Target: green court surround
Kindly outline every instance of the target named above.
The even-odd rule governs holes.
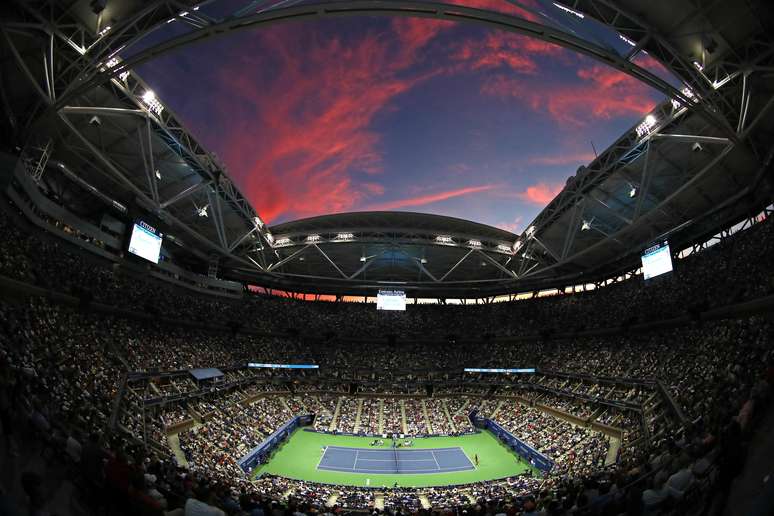
[[[532,468],[512,451],[501,443],[488,430],[474,434],[452,437],[412,438],[414,444],[413,449],[430,448],[461,447],[472,462],[476,453],[480,459],[476,470],[448,473],[404,474],[372,474],[326,471],[317,469],[324,447],[328,445],[369,449],[375,449],[369,445],[375,438],[325,434],[297,429],[275,452],[270,461],[253,471],[254,475],[270,474],[295,479],[320,483],[367,487],[392,487],[397,482],[400,487],[424,487],[463,484],[499,479],[520,474]],[[390,440],[386,438],[384,448],[392,446]]]

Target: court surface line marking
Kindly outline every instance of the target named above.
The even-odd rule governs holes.
[[[383,449],[367,450],[350,447],[333,446],[326,446],[324,452],[317,465],[317,470],[322,470],[357,473],[390,474],[402,474],[397,467],[397,461],[394,473],[387,470],[375,470],[368,468],[358,468],[358,462],[391,462],[395,459],[360,459],[359,454],[363,451],[365,455],[371,452],[375,452],[382,456],[391,452],[387,449]],[[447,447],[434,449],[429,448],[406,450],[400,450],[399,455],[410,455],[410,452],[429,452],[432,456],[436,469],[430,470],[421,469],[415,470],[409,470],[404,474],[423,474],[457,472],[474,470],[478,469],[461,447]],[[321,465],[324,459],[327,455],[328,451],[334,452],[337,450],[355,451],[355,459],[351,468]],[[468,462],[468,466],[459,466],[448,468],[441,468],[435,453],[438,451],[444,452],[448,451],[461,452]],[[398,459],[402,462],[430,462],[430,459]]]
[[[461,467],[445,469],[440,471],[434,469],[432,470],[414,470],[403,473],[396,473],[392,471],[386,470],[358,469],[357,470],[344,468],[328,467],[322,466],[321,470],[341,472],[354,473],[374,474],[397,475],[431,474],[457,472],[470,471],[470,468],[466,467]]]
[[[394,462],[396,459],[358,459],[358,461],[363,462]],[[430,459],[397,459],[401,462],[430,462]],[[436,464],[439,462],[435,460]]]
[[[438,470],[439,471],[441,471],[440,465],[439,465],[434,452],[431,454]]]
[[[465,457],[468,461],[470,465],[471,466],[472,466],[474,470],[477,470],[478,469],[478,465],[477,467],[470,458],[460,446],[460,450]]]
[[[323,452],[317,464],[316,469],[320,469],[320,465],[323,461],[324,458],[328,451],[328,447],[326,446],[323,450]]]

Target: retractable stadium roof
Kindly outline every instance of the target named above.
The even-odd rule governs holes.
[[[0,7],[2,92],[4,110],[3,131],[11,150],[21,153],[31,175],[42,184],[72,180],[117,203],[100,205],[74,195],[68,200],[73,207],[152,217],[165,231],[181,263],[218,264],[221,277],[302,292],[372,294],[374,289],[392,285],[426,296],[474,297],[590,281],[635,267],[640,250],[661,239],[687,245],[744,217],[770,202],[770,174],[774,126],[774,29],[771,4],[766,1],[697,3],[671,0],[636,1],[581,0],[556,3],[612,27],[633,46],[623,54],[549,19],[533,22],[506,14],[459,5],[419,1],[307,1],[291,6],[247,1],[234,12],[234,2],[144,1],[103,2],[11,0]],[[251,206],[231,181],[227,169],[190,134],[161,99],[155,97],[133,68],[172,49],[238,30],[301,19],[366,14],[417,16],[485,25],[550,41],[599,60],[664,93],[667,100],[569,179],[564,188],[521,235],[454,218],[408,213],[355,213],[319,217],[268,227],[260,219],[261,206]],[[637,66],[632,60],[641,51],[658,60],[682,83],[676,86]],[[174,19],[176,31],[158,31]]]

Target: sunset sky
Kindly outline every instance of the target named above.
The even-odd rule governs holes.
[[[288,23],[239,32],[169,53],[143,66],[139,73],[206,147],[221,157],[233,179],[264,220],[271,224],[322,214],[370,210],[405,210],[456,216],[520,233],[579,167],[594,159],[591,141],[600,152],[662,100],[662,95],[625,75],[578,54],[535,39],[478,26],[414,18],[354,17]],[[503,0],[460,0],[465,5],[488,8],[564,26],[624,51],[628,47],[616,34],[559,10],[549,2],[534,3],[529,11],[515,8]],[[637,62],[661,74],[655,62],[644,54]]]

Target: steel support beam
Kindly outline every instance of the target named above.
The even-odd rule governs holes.
[[[136,116],[144,118],[148,118],[148,114],[146,111],[138,109],[119,108],[109,107],[87,106],[65,106],[59,111],[66,114],[92,115],[115,116]]]
[[[724,145],[730,143],[730,139],[723,137],[719,137],[696,135],[675,134],[661,133],[655,133],[649,136],[651,140],[666,140],[678,142],[691,143],[691,144],[695,143],[718,144]]]
[[[153,150],[152,136],[150,128],[150,120],[146,117],[146,130],[144,136],[142,130],[138,130],[137,133],[143,165],[148,182],[151,195],[155,205],[159,207],[159,198],[157,176],[156,178]]]
[[[231,253],[243,242],[257,231],[258,231],[258,227],[254,227],[235,240],[228,248]]]
[[[267,271],[273,271],[285,264],[291,261],[299,256],[309,248],[313,244],[308,244],[300,249],[283,259],[275,263],[270,265],[267,269]]]
[[[583,218],[584,206],[585,202],[582,200],[577,203],[573,209],[572,216],[570,220],[570,225],[566,232],[561,254],[560,257],[563,261],[566,258],[576,237],[580,224]]]
[[[439,281],[442,282],[461,264],[474,252],[474,249],[470,249],[467,253],[458,260],[446,273],[442,275]]]
[[[420,272],[424,273],[428,277],[434,282],[437,283],[440,281],[425,267],[420,258],[413,257],[401,249],[399,252],[407,257],[411,261],[416,265]]]
[[[384,255],[387,251],[382,251],[376,255],[370,257],[366,257],[366,260],[360,268],[347,278],[347,279],[351,280],[359,276],[363,273],[380,257]]]
[[[80,131],[69,119],[64,113],[60,112],[59,117],[76,137],[85,145],[89,152],[103,164],[108,172],[117,180],[141,199],[145,201],[148,205],[155,206],[154,200],[150,197],[125,176],[124,172],[120,170],[88,139]]]
[[[618,213],[615,209],[611,207],[601,200],[596,198],[591,192],[585,197],[594,201],[599,205],[603,207],[606,211],[615,217],[626,224],[631,224],[632,220]]]
[[[221,246],[224,250],[228,248],[228,243],[223,222],[223,217],[220,202],[220,197],[216,191],[208,190],[207,192],[210,209],[211,217],[210,217],[214,225]],[[217,185],[214,186],[217,190]]]
[[[338,266],[317,244],[312,244],[326,260],[342,277],[342,278],[347,279],[348,277]]]
[[[480,250],[476,249],[475,251],[479,254],[488,262],[503,272],[508,276],[512,278],[518,278],[517,274],[511,270],[505,267],[496,260],[491,257],[486,253]]]
[[[635,207],[635,210],[632,218],[635,220],[639,219],[644,205],[644,201],[649,193],[651,175],[649,165],[650,160],[649,159],[652,142],[648,140],[646,147],[642,174],[640,184],[640,190]]]
[[[202,189],[210,186],[213,184],[209,181],[204,181],[191,186],[174,195],[174,196],[160,204],[160,209],[165,209],[177,202],[196,193]]]
[[[45,103],[50,104],[53,102],[51,97],[47,95],[33,75],[26,63],[18,51],[5,28],[0,27],[0,31],[4,38],[15,59],[17,64],[28,80],[30,84]]]
[[[547,246],[538,238],[536,234],[533,234],[531,238],[541,246],[556,262],[560,261],[560,257],[551,249]]]

